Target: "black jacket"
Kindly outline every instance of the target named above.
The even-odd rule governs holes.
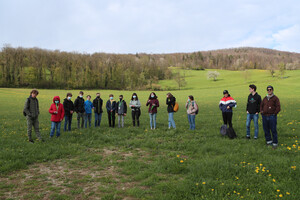
[[[176,99],[174,96],[169,99],[168,97],[166,100],[166,104],[168,105],[167,109],[168,113],[173,112],[174,112],[173,108],[175,105]]]
[[[83,113],[85,112],[84,103],[84,99],[79,97],[80,96],[78,96],[74,103],[74,110],[78,113]]]
[[[261,96],[256,93],[254,94],[256,95],[249,94],[248,98],[246,111],[247,111],[251,114],[259,113],[260,112]]]
[[[74,111],[74,105],[72,101],[67,99],[68,98],[65,98],[63,104],[63,106],[65,111],[65,115],[69,116],[73,116],[72,115],[70,112],[70,111]]]
[[[103,104],[103,100],[101,98],[97,98],[97,97],[93,100],[94,112],[98,114],[103,113],[103,109],[102,108]]]

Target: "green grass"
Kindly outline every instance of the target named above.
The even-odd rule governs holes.
[[[158,112],[157,125],[158,129],[154,131],[149,130],[149,119],[145,105],[150,91],[136,91],[143,105],[140,128],[132,127],[130,112],[125,121],[125,129],[108,129],[107,114],[103,114],[101,128],[76,129],[76,116],[73,116],[72,132],[62,133],[60,138],[49,139],[50,123],[50,116],[48,112],[53,96],[58,95],[63,99],[68,91],[60,90],[40,90],[39,98],[41,113],[39,119],[41,132],[46,141],[42,143],[37,141],[33,144],[27,143],[26,120],[22,113],[25,100],[29,95],[30,89],[0,89],[2,96],[0,106],[1,113],[0,124],[1,131],[0,140],[0,199],[75,199],[94,199],[98,197],[105,199],[238,199],[299,199],[300,159],[299,136],[300,114],[300,71],[287,71],[285,79],[271,78],[267,71],[251,70],[249,78],[245,80],[243,72],[235,71],[220,71],[219,81],[211,81],[206,78],[207,71],[185,71],[187,84],[184,89],[171,91],[179,102],[180,110],[175,115],[177,130],[168,130],[167,112],[165,102],[166,91],[157,92],[161,105]],[[259,123],[259,137],[258,141],[244,139],[246,118],[245,109],[248,93],[248,86],[252,82],[258,86],[258,93],[263,97],[266,93],[266,86],[270,84],[274,86],[275,94],[280,98],[282,109],[278,117],[279,148],[275,150],[266,147],[260,116]],[[222,119],[218,104],[224,89],[228,89],[238,105],[233,114],[233,125],[238,135],[238,139],[230,140],[219,135],[219,128],[222,124]],[[196,118],[196,131],[189,131],[184,105],[188,95],[193,95],[200,106],[200,110]],[[105,102],[111,92],[116,96],[123,94],[128,103],[133,91],[116,91],[102,90],[101,95]],[[163,87],[176,88],[176,83],[171,80],[158,82]],[[97,90],[85,91],[85,95],[90,94],[94,98]],[[75,99],[79,90],[72,91]],[[251,136],[254,131],[252,123]]]

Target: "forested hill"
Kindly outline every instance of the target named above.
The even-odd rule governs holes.
[[[170,66],[196,70],[209,69],[221,69],[234,70],[257,69],[278,69],[279,66],[284,66],[287,70],[300,69],[300,54],[260,48],[238,48],[188,53],[160,54],[146,54],[142,53],[130,54],[108,54],[104,53],[84,54],[73,52],[52,51],[36,48],[13,48],[5,45],[0,52],[0,87],[35,87],[40,88],[81,89],[89,89],[93,88],[106,89],[143,89],[152,88],[152,84],[160,80],[172,78],[173,75],[169,68]]]

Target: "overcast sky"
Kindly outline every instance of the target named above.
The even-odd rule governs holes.
[[[262,47],[300,53],[300,1],[296,0],[193,0],[62,0],[0,0],[0,47],[8,43],[13,47],[37,47],[54,50],[83,52],[132,53],[140,52],[155,53],[190,52],[196,51],[248,46],[255,47]]]

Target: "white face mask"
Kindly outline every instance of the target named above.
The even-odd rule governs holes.
[[[137,96],[133,96],[134,100],[136,97]]]
[[[71,100],[72,97],[69,97],[66,99]]]
[[[113,100],[113,97],[110,97],[111,100]]]
[[[151,95],[152,98],[154,98],[154,95]]]
[[[83,96],[81,95],[78,97],[83,98]]]

